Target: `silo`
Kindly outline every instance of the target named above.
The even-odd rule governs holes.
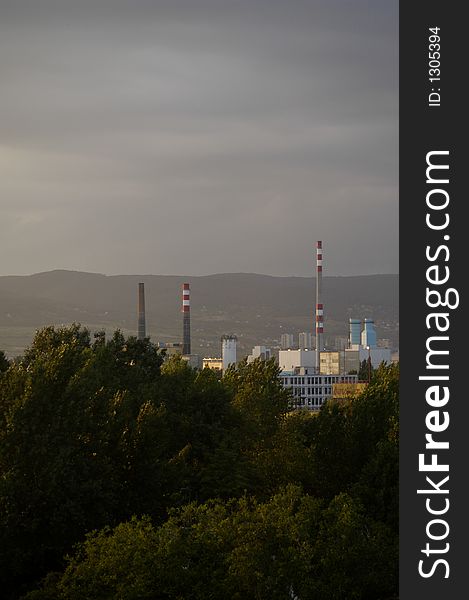
[[[374,328],[374,321],[371,319],[364,319],[364,328],[361,335],[361,340],[362,346],[371,348],[376,347],[377,341],[376,332]]]
[[[357,319],[349,318],[349,339],[350,347],[360,345],[361,341],[361,320]]]
[[[222,345],[222,354],[223,370],[226,370],[230,364],[236,364],[236,359],[237,339],[236,335],[223,335],[221,339]]]

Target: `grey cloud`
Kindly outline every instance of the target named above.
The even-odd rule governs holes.
[[[2,272],[30,272],[59,267],[105,272],[201,273],[231,271],[250,271],[305,275],[311,273],[311,249],[317,237],[324,239],[326,266],[330,274],[397,272],[397,2],[205,1],[19,2],[0,7],[0,69],[4,83],[0,103],[0,178],[2,237],[10,258]]]

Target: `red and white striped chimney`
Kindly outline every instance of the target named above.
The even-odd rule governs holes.
[[[320,365],[320,352],[323,348],[324,317],[324,313],[322,299],[321,295],[322,291],[322,260],[323,256],[322,247],[322,241],[317,241],[316,248],[316,368],[319,373]]]
[[[189,283],[184,283],[182,291],[182,301],[183,323],[183,355],[191,355],[191,344],[190,321],[190,287]]]

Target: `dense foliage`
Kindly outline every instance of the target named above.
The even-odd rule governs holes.
[[[290,395],[281,387],[275,362],[257,361],[229,369],[221,380],[211,370],[195,371],[178,358],[165,361],[150,340],[125,339],[118,331],[109,341],[99,332],[92,340],[88,331],[76,325],[68,328],[40,330],[22,360],[1,363],[0,379],[0,584],[4,598],[37,600],[138,599],[277,599],[386,600],[397,597],[398,367],[378,368],[365,392],[350,401],[328,402],[318,414],[290,411]]]

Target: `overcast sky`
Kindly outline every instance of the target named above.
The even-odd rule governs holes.
[[[349,275],[398,272],[398,0],[167,0],[1,0],[0,5],[0,274],[26,274],[58,268],[106,273],[198,275],[225,272],[253,272],[277,275],[312,275],[316,241],[324,240],[324,275]]]

